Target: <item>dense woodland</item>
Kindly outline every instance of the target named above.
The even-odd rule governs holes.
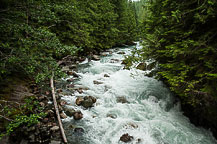
[[[1,0],[0,7],[0,36],[1,43],[0,48],[0,79],[2,80],[12,73],[21,73],[30,78],[34,78],[36,82],[42,81],[50,74],[51,70],[57,70],[56,61],[67,55],[87,54],[91,52],[97,52],[101,50],[106,49],[125,44],[131,44],[136,38],[136,28],[135,9],[134,5],[126,0],[102,0],[98,1],[94,0],[82,1],[84,0],[67,0],[69,1],[61,0],[39,0],[35,1],[29,0],[16,1],[10,0]]]
[[[214,0],[196,0],[190,1],[184,0],[180,1],[168,0],[151,0],[147,1],[140,1],[143,8],[142,30],[143,48],[139,53],[143,59],[152,58],[156,60],[159,64],[158,71],[158,75],[182,101],[182,108],[195,124],[203,125],[213,130],[215,136],[217,133],[217,66],[217,29],[216,25],[217,21],[217,2]]]
[[[47,80],[53,71],[61,77],[60,69],[58,68],[57,61],[68,55],[87,55],[91,53],[97,53],[106,49],[125,44],[130,44],[140,38],[144,47],[137,52],[140,58],[144,61],[150,58],[155,59],[158,63],[158,77],[166,83],[170,88],[181,100],[182,108],[195,124],[202,125],[212,130],[217,136],[217,68],[217,29],[216,25],[217,21],[217,2],[214,0],[196,0],[190,1],[184,0],[180,1],[168,0],[142,0],[135,2],[124,0],[41,0],[34,1],[32,0],[21,0],[17,1],[9,0],[0,0],[0,82],[15,74],[27,77],[37,83]]]

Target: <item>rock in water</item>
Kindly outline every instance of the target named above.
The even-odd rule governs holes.
[[[117,97],[116,101],[119,103],[129,103],[126,98],[122,96],[123,97]]]
[[[75,114],[73,116],[75,120],[79,120],[83,118],[83,113],[82,115],[81,111],[77,111],[73,113]]]
[[[93,103],[92,99],[89,98],[87,99],[82,102],[82,106],[86,108],[88,108],[92,107],[94,102]]]
[[[151,70],[156,67],[156,62],[153,62],[147,65],[147,70]]]
[[[68,79],[67,78],[67,82],[73,82],[75,80],[72,78]]]
[[[97,85],[102,84],[104,83],[102,82],[101,82],[94,80],[93,83]]]
[[[72,117],[74,115],[75,111],[74,109],[64,108],[65,114],[70,117]]]
[[[108,56],[108,52],[104,52],[100,54],[102,55],[100,56]]]
[[[121,61],[118,59],[112,59],[111,58],[110,63],[117,63]]]
[[[141,70],[145,71],[147,66],[147,64],[145,63],[139,63],[136,68],[140,70]]]
[[[120,141],[124,142],[127,143],[125,142],[130,142],[133,138],[133,136],[131,136],[127,133],[125,134],[124,134],[120,137]]]
[[[83,97],[79,97],[75,100],[77,101],[75,102],[77,106],[78,104],[78,106],[82,105],[82,102],[84,102],[84,98]]]
[[[104,74],[104,77],[110,77],[108,74]]]
[[[100,60],[100,57],[97,55],[93,55],[92,58],[94,60]]]
[[[75,134],[78,135],[82,135],[84,133],[84,129],[82,128],[75,128],[74,131]]]
[[[84,100],[89,99],[91,99],[94,104],[96,102],[96,98],[92,96],[86,96],[85,95]]]
[[[63,111],[60,115],[60,117],[64,119],[67,118],[66,114],[64,114]]]
[[[125,52],[119,52],[116,54],[125,54]]]
[[[92,107],[95,102],[96,102],[96,98],[95,98],[91,96],[87,96],[83,97],[79,97],[77,98],[75,103],[77,104],[75,105],[82,106],[85,108],[89,108]]]

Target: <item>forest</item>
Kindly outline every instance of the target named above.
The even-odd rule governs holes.
[[[91,54],[97,54],[110,48],[119,47],[126,45],[133,45],[135,41],[140,41],[144,48],[134,51],[139,55],[132,58],[131,61],[153,59],[157,61],[158,65],[156,74],[158,79],[163,81],[180,100],[184,114],[190,118],[190,121],[196,125],[202,126],[212,131],[214,136],[217,137],[217,55],[217,1],[213,0],[196,0],[190,1],[184,0],[180,1],[168,0],[142,0],[138,1],[118,0],[23,0],[16,1],[10,0],[0,0],[0,102],[9,99],[7,94],[10,90],[5,87],[9,87],[11,80],[15,77],[29,81],[41,87],[46,83],[54,72],[57,79],[64,76],[58,64],[61,59],[69,55],[74,56],[87,56]],[[10,134],[9,128],[19,127],[14,125],[5,126],[5,121],[0,118],[0,122],[4,121],[4,128],[0,127],[0,130]],[[5,116],[14,120],[19,112],[15,112],[16,115],[10,113]],[[2,110],[0,116],[2,116]]]
[[[126,0],[120,0],[112,1],[108,0],[98,1],[91,0],[87,1],[79,0],[80,1],[72,0],[57,0],[59,1],[51,0],[45,1],[39,0],[35,1],[29,0],[17,1],[9,0],[1,0],[1,6],[0,17],[1,21],[0,28],[1,53],[0,72],[0,79],[2,80],[9,75],[15,73],[20,73],[29,78],[34,79],[37,83],[46,79],[46,77],[50,75],[49,71],[58,69],[56,61],[67,55],[87,54],[94,51],[96,53],[102,50],[125,44],[131,44],[136,38],[137,24],[135,16],[135,7]]]
[[[217,2],[214,0],[199,0],[189,1],[185,0],[181,1],[163,0],[158,0],[154,1],[150,0],[151,1],[140,1],[143,5],[144,14],[142,23],[142,29],[143,49],[139,52],[143,59],[151,58],[155,59],[159,63],[158,72],[158,77],[164,81],[176,95],[180,98],[184,112],[195,125],[202,125],[212,130],[216,137],[217,131],[217,86],[216,88],[217,80],[217,40],[217,29],[216,25],[217,19]]]

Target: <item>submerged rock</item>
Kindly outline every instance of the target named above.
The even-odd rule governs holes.
[[[106,117],[109,117],[113,119],[116,119],[118,117],[114,114],[107,114]]]
[[[122,96],[123,97],[117,97],[116,101],[119,103],[129,103],[126,98]]]
[[[75,128],[74,131],[74,133],[78,135],[82,135],[84,133],[84,129],[82,128]]]
[[[127,132],[126,134],[124,134],[120,137],[120,141],[125,142],[125,143],[128,142],[132,141],[133,137],[134,136],[130,136]]]
[[[93,83],[97,85],[102,84],[104,83],[99,81],[94,80]]]
[[[136,143],[141,143],[142,141],[142,139],[138,138],[136,141]]]
[[[134,128],[134,129],[138,128],[138,125],[130,122],[125,125],[127,128]]]

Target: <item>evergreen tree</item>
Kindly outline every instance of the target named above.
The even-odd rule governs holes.
[[[217,114],[217,100],[216,96],[217,92],[216,86],[217,78],[216,64],[217,50],[216,48],[217,44],[216,40],[217,36],[216,32],[217,30],[216,24],[217,20],[217,2],[213,0],[191,1],[156,0],[154,1],[147,2],[146,13],[146,17],[143,25],[145,29],[144,38],[145,38],[143,51],[146,57],[151,57],[157,60],[160,64],[159,71],[159,76],[167,82],[171,89],[173,91],[180,96],[183,105],[187,106],[193,110],[195,115],[200,115],[199,123],[205,123],[214,131],[216,131],[217,125],[216,126]]]

